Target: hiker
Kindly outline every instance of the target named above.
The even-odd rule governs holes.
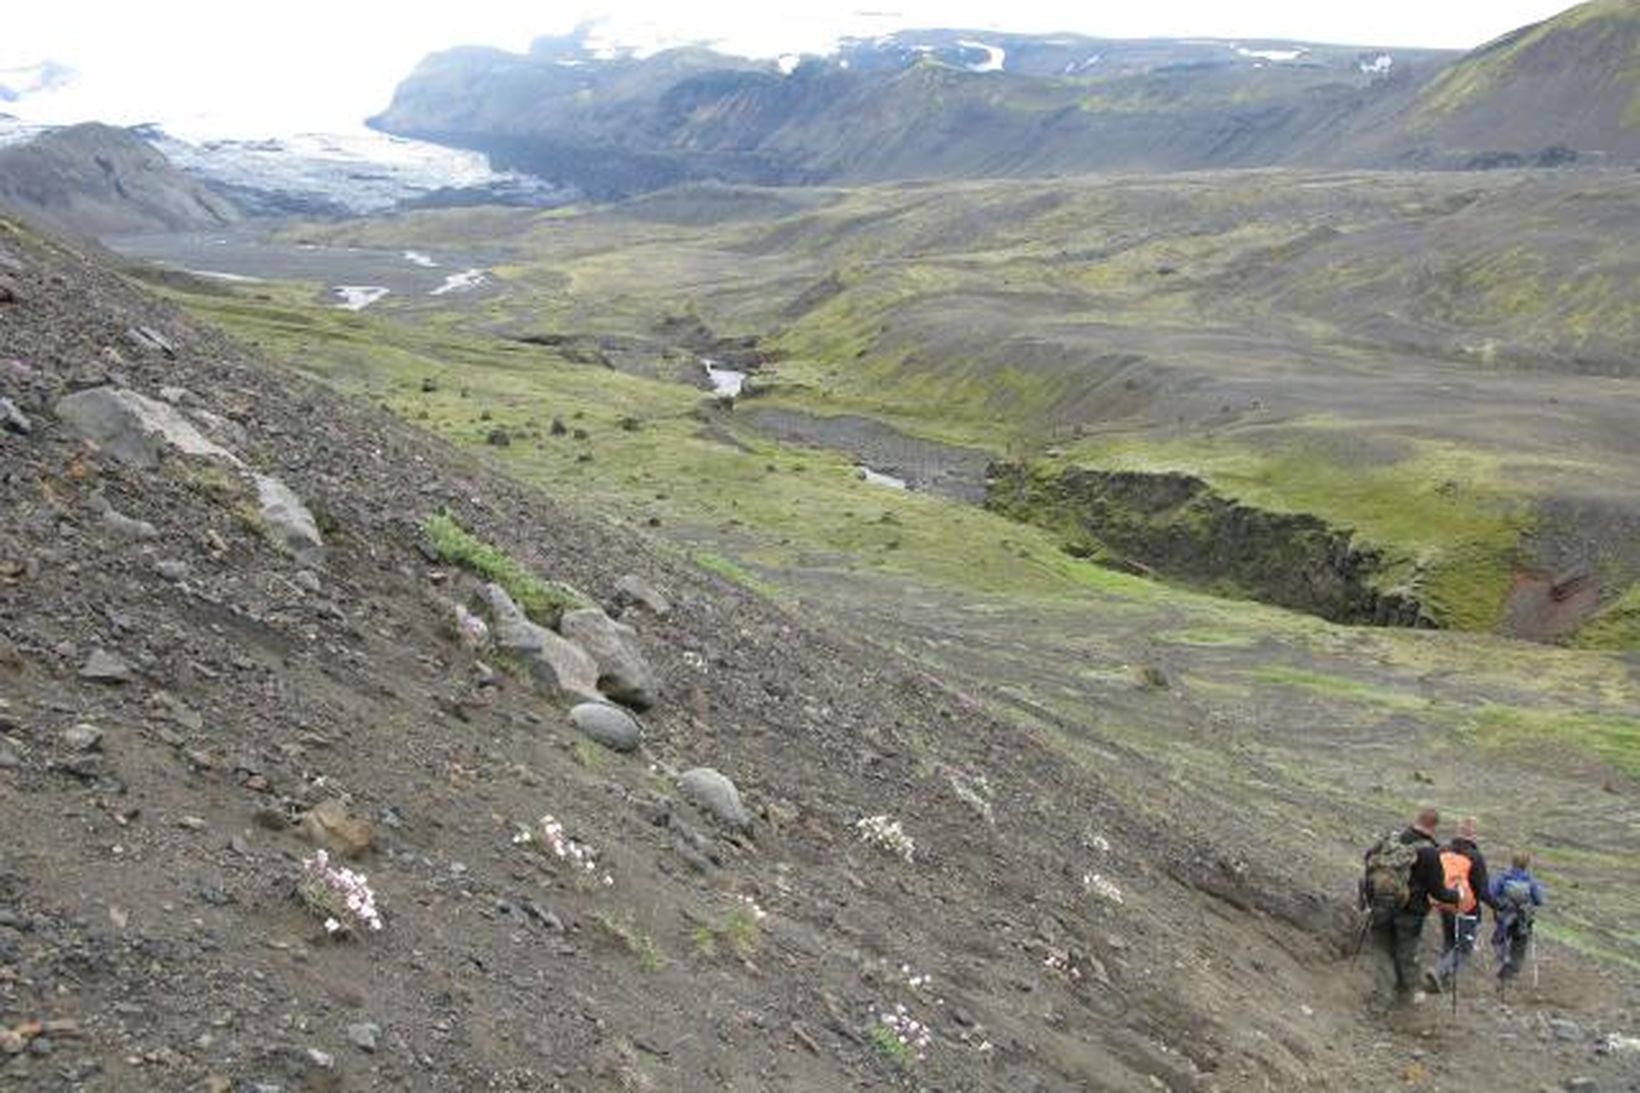
[[[1507,981],[1517,976],[1524,966],[1532,937],[1536,909],[1546,904],[1546,892],[1542,885],[1530,872],[1530,855],[1523,851],[1512,854],[1510,871],[1491,880],[1490,889],[1495,917],[1495,928],[1492,941],[1498,964],[1499,982]]]
[[[1438,903],[1442,927],[1442,954],[1434,971],[1428,974],[1427,985],[1431,991],[1440,992],[1446,989],[1474,950],[1481,925],[1481,905],[1495,906],[1490,890],[1486,861],[1477,844],[1478,821],[1470,815],[1459,822],[1457,833],[1440,854],[1447,887],[1461,894],[1457,903]]]
[[[1375,1004],[1386,1011],[1391,1004],[1422,1001],[1419,972],[1421,934],[1432,899],[1456,904],[1461,894],[1448,888],[1436,838],[1439,816],[1435,808],[1423,808],[1406,830],[1385,835],[1364,855],[1364,871],[1360,886],[1360,906],[1371,913],[1367,926],[1375,954]]]

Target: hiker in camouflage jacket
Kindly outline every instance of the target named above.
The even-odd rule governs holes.
[[[1439,823],[1438,810],[1426,808],[1419,812],[1413,824],[1398,836],[1400,843],[1417,849],[1408,880],[1409,894],[1404,904],[1397,909],[1375,910],[1370,925],[1370,940],[1374,953],[1374,1007],[1387,1010],[1391,1005],[1421,1000],[1420,981],[1421,938],[1432,901],[1455,902],[1459,894],[1447,888],[1436,833]]]

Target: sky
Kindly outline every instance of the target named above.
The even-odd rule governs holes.
[[[128,125],[151,120],[189,138],[277,136],[306,131],[347,131],[388,105],[395,84],[427,53],[465,43],[521,50],[537,35],[563,33],[592,18],[612,40],[641,48],[704,40],[728,51],[760,56],[823,51],[840,35],[874,35],[900,28],[936,26],[1026,32],[1073,32],[1106,37],[1150,36],[1295,39],[1393,47],[1414,45],[1469,48],[1569,7],[1569,0],[1376,0],[1370,3],[1333,4],[1310,0],[1146,0],[1142,3],[1089,0],[865,0],[865,5],[726,0],[604,0],[600,3],[466,0],[440,5],[378,0],[285,0],[252,8],[214,0],[19,0],[0,21],[0,86],[24,82],[20,69],[49,60],[71,67],[78,75],[72,86],[0,105],[0,111],[43,122],[99,120]]]

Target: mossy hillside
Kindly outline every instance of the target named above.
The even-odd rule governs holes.
[[[1609,605],[1577,633],[1575,643],[1583,648],[1640,650],[1640,584],[1630,587],[1621,597]]]
[[[976,510],[865,484],[848,461],[834,453],[791,448],[733,430],[733,420],[696,389],[569,362],[548,350],[466,335],[453,335],[351,312],[245,298],[181,297],[185,303],[284,360],[461,444],[484,450],[518,476],[611,512],[638,527],[650,521],[683,528],[708,556],[722,554],[726,542],[742,553],[731,576],[743,579],[747,561],[769,568],[825,557],[837,565],[919,573],[973,590],[1046,594],[1098,588],[1138,602],[1162,602],[1185,595],[1065,557],[1052,536]],[[497,430],[509,435],[505,448],[489,444]],[[553,419],[563,423],[564,434],[554,436]]]
[[[1596,42],[1609,35],[1632,34],[1636,18],[1634,5],[1626,0],[1593,0],[1570,9],[1553,18],[1515,31],[1478,50],[1473,55],[1443,71],[1422,93],[1415,109],[1423,116],[1449,114],[1480,99],[1509,78],[1515,69],[1535,50],[1551,39],[1570,34]],[[1640,56],[1632,57],[1622,71],[1628,77],[1640,76]],[[1640,93],[1629,111],[1640,109]]]
[[[1037,475],[1053,476],[1074,465],[1148,473],[1199,475],[1224,497],[1268,512],[1308,514],[1354,532],[1360,544],[1383,550],[1387,564],[1374,580],[1382,592],[1404,591],[1427,605],[1444,626],[1486,630],[1498,624],[1512,579],[1520,535],[1530,526],[1530,510],[1525,499],[1495,485],[1502,480],[1494,460],[1483,454],[1430,440],[1410,446],[1403,457],[1379,466],[1346,461],[1347,451],[1327,442],[1328,422],[1318,419],[1307,424],[1317,439],[1269,449],[1238,439],[1156,442],[1148,438],[1087,440],[1068,449],[1061,458],[1038,465]],[[1063,515],[1020,513],[1022,517],[1063,522]]]

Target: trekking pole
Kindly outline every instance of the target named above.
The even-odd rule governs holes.
[[[1371,927],[1372,920],[1371,913],[1364,915],[1362,926],[1357,935],[1348,966],[1353,969]]]
[[[1539,988],[1539,967],[1537,957],[1535,938],[1535,929],[1528,935],[1527,953],[1528,959],[1531,964],[1533,973],[1533,987],[1535,993]]]

